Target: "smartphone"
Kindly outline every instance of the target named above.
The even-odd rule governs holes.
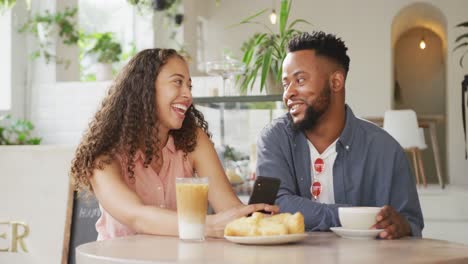
[[[268,177],[264,176],[257,176],[254,185],[253,191],[251,197],[250,195],[249,204],[263,203],[273,205],[275,204],[276,197],[280,186],[281,180],[277,178]],[[263,210],[259,212],[266,213],[270,213]]]

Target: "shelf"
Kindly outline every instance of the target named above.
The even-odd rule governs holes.
[[[269,95],[247,96],[231,96],[209,97],[194,97],[193,99],[193,103],[197,104],[208,103],[228,103],[249,102],[265,102],[278,101],[282,101],[282,94],[279,94],[275,95]]]

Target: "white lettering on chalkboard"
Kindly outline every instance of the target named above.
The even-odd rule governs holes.
[[[98,208],[80,208],[79,211],[78,217],[81,218],[91,218],[100,217],[101,213],[100,209]]]

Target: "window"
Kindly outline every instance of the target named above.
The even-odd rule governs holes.
[[[135,15],[134,8],[125,0],[110,0],[106,1],[86,0],[78,0],[79,18],[79,28],[85,32],[86,34],[112,32],[115,39],[121,44],[123,52],[128,52],[133,49],[135,37]],[[95,59],[85,56],[80,61],[80,74],[82,80],[92,80],[93,77],[90,77],[94,71]]]
[[[102,33],[107,32],[113,32],[117,40],[119,40],[122,45],[133,42],[134,15],[133,8],[128,4],[126,0],[94,1],[96,0],[79,0],[79,27],[87,33],[91,33],[98,32]]]

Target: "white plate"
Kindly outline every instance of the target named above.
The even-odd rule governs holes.
[[[374,229],[364,230],[352,229],[348,229],[341,227],[331,227],[330,229],[336,234],[344,238],[355,239],[375,239],[379,233],[383,231],[383,229]]]
[[[302,234],[290,234],[286,235],[264,236],[225,236],[226,239],[232,242],[240,244],[264,245],[268,245],[281,244],[297,242],[303,240],[307,237],[307,236],[306,232]]]

